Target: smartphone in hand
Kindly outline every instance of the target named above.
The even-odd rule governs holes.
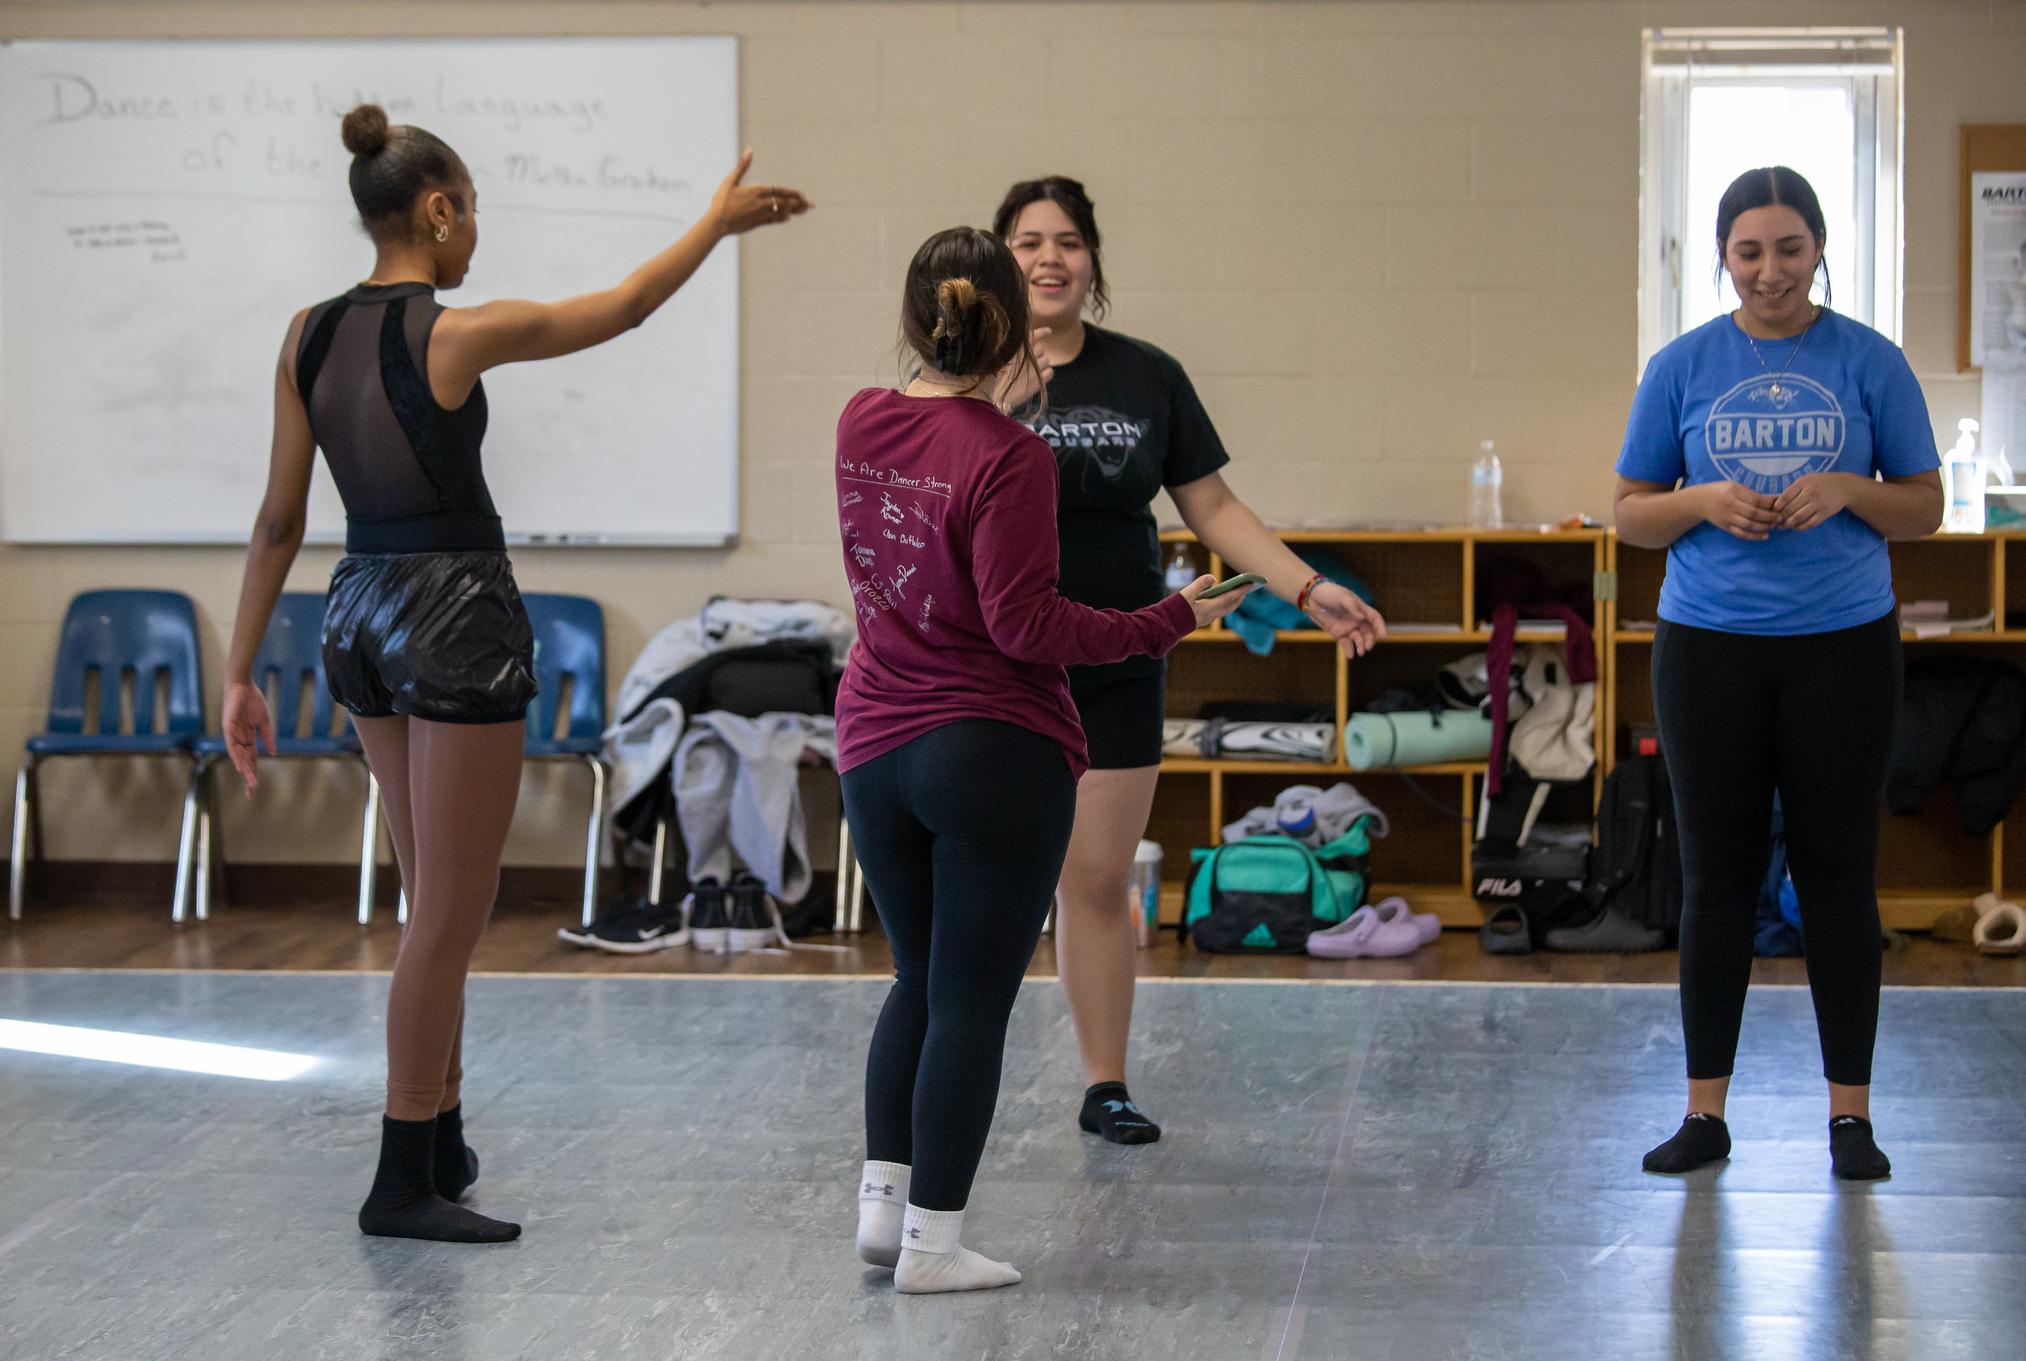
[[[1215,598],[1233,591],[1264,584],[1266,580],[1260,573],[1245,572],[1235,575],[1218,582],[1202,592],[1198,598],[1206,600]]]

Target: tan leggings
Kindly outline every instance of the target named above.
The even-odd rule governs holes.
[[[426,1120],[460,1102],[465,977],[497,895],[501,855],[518,796],[525,723],[461,725],[398,717],[354,719],[377,780],[411,914],[395,963],[387,1013],[387,1116],[399,1120]]]

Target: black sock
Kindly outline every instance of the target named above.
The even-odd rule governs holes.
[[[1726,1123],[1721,1117],[1697,1111],[1688,1115],[1674,1136],[1645,1154],[1642,1165],[1646,1172],[1673,1174],[1688,1172],[1727,1157],[1732,1149]]]
[[[1155,1142],[1161,1137],[1160,1127],[1145,1116],[1133,1102],[1123,1081],[1096,1084],[1087,1089],[1079,1116],[1079,1125],[1086,1132],[1098,1133],[1109,1142],[1131,1145]]]
[[[449,1242],[498,1243],[518,1238],[521,1226],[487,1217],[449,1202],[438,1194],[432,1173],[436,1120],[402,1121],[383,1116],[383,1143],[374,1185],[357,1218],[362,1232],[371,1235]]]
[[[433,1150],[434,1179],[438,1194],[445,1200],[455,1203],[477,1179],[479,1167],[477,1154],[464,1142],[461,1103],[439,1113],[435,1124]]]
[[[1846,1115],[1832,1118],[1829,1123],[1832,1170],[1837,1178],[1847,1180],[1879,1180],[1890,1175],[1891,1165],[1887,1157],[1877,1147],[1871,1122],[1861,1117]]]

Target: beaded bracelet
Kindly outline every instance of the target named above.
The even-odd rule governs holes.
[[[1327,580],[1323,574],[1317,573],[1309,579],[1299,593],[1296,604],[1297,612],[1306,613],[1309,600],[1315,588]]]

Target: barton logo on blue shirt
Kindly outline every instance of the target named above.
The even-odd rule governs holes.
[[[1776,495],[1802,476],[1832,469],[1843,451],[1847,419],[1831,390],[1811,379],[1788,373],[1777,380],[1761,375],[1739,383],[1714,402],[1704,428],[1706,451],[1718,471],[1726,478],[1761,494]]]

